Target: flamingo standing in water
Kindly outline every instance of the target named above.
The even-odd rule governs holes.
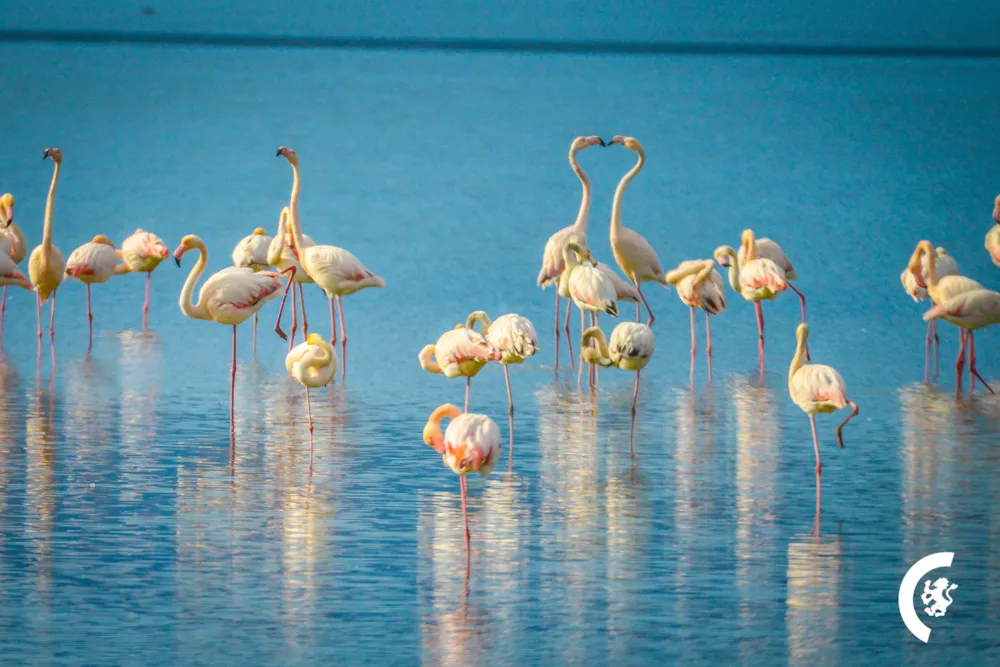
[[[605,367],[615,366],[619,369],[636,372],[631,409],[630,436],[629,445],[632,453],[637,400],[641,371],[648,363],[654,352],[655,340],[651,328],[643,323],[622,322],[613,330],[609,344],[601,328],[591,327],[584,332],[582,344],[581,363],[599,364]],[[591,338],[597,342],[597,349],[590,348],[585,345]]]
[[[119,255],[123,261],[123,267],[116,269],[116,272],[146,273],[147,276],[143,309],[143,328],[148,330],[148,315],[150,304],[150,294],[151,274],[169,254],[169,249],[162,239],[153,233],[144,231],[140,228],[122,242],[121,249]]]
[[[977,368],[973,332],[986,326],[1000,324],[1000,293],[984,289],[982,290],[970,290],[960,293],[941,303],[937,304],[924,314],[924,319],[929,322],[938,319],[943,319],[961,328],[965,335],[961,337],[960,357],[964,355],[964,349],[967,343],[969,347],[970,374],[979,379],[990,392],[994,393],[992,389],[979,374]],[[970,378],[970,385],[974,382]]]
[[[277,234],[271,239],[267,252],[267,261],[281,272],[287,271],[290,267],[295,266],[293,282],[297,285],[298,300],[301,304],[303,327],[303,341],[308,336],[308,322],[305,308],[304,289],[303,285],[315,283],[302,268],[297,259],[295,240],[291,231],[287,229],[290,212],[289,206],[284,206],[281,212]],[[291,335],[289,339],[289,349],[291,351],[298,326],[296,312],[296,290],[292,291],[292,316]],[[304,247],[311,247],[317,245],[307,234],[301,234]],[[335,344],[337,340],[330,341]]]
[[[526,318],[516,314],[505,314],[492,321],[484,311],[475,311],[468,316],[465,327],[474,330],[476,323],[481,323],[481,333],[492,346],[501,353],[500,362],[503,366],[507,390],[509,409],[509,416],[513,417],[514,411],[508,368],[509,364],[519,364],[538,351],[538,338],[532,323]]]
[[[939,339],[936,326],[936,320],[930,320],[928,324],[926,337],[925,360],[925,383],[929,382],[930,370],[930,357],[933,338],[935,359],[934,366],[935,378],[938,374],[939,358]],[[925,300],[929,297],[927,289],[919,285],[915,276],[908,265],[901,274],[900,279],[905,291],[918,303]],[[936,268],[938,276],[961,275],[957,263],[941,246],[935,249]],[[921,273],[922,279],[926,281],[928,272],[929,255],[923,255]]]
[[[989,253],[992,260],[996,266],[1000,267],[1000,194],[995,198],[995,205],[992,216],[995,223],[988,232],[985,239],[985,247]]]
[[[106,235],[96,235],[91,242],[82,245],[74,250],[67,259],[65,274],[82,282],[86,285],[89,340],[88,348],[92,346],[93,330],[93,318],[91,304],[91,283],[106,283],[115,272],[118,257],[113,243]]]
[[[344,319],[342,296],[349,295],[366,288],[385,288],[385,280],[367,270],[357,257],[342,248],[330,245],[307,246],[301,230],[298,208],[300,185],[299,159],[295,150],[279,146],[276,155],[285,158],[293,169],[293,184],[289,207],[290,211],[289,222],[295,242],[295,250],[302,268],[326,294],[330,301],[331,325],[331,343],[336,343],[337,337],[334,316],[334,298],[339,308],[341,332],[341,344],[342,378],[346,377],[346,353],[347,335]],[[292,283],[288,284],[283,302]],[[279,307],[279,325],[281,314]],[[279,235],[283,243],[283,235]]]
[[[300,344],[287,353],[285,360],[286,371],[306,389],[307,409],[310,440],[314,429],[311,408],[310,389],[323,387],[329,384],[336,373],[339,364],[336,352],[318,333],[312,333],[307,338],[306,342]]]
[[[501,351],[495,348],[483,335],[458,323],[455,328],[445,333],[437,340],[436,344],[426,345],[417,356],[423,370],[436,374],[442,374],[449,378],[466,376],[465,411],[468,412],[471,379],[491,360],[500,361],[503,356]]]
[[[5,317],[7,289],[8,285],[23,287],[22,283],[16,278],[15,274],[23,276],[17,267],[27,256],[27,240],[22,230],[14,221],[14,215],[15,197],[9,193],[5,193],[0,198],[0,253],[5,255],[12,261],[14,268],[12,273],[5,262],[5,270],[0,273],[0,281],[3,285],[3,295],[0,301],[0,340],[2,340],[2,334]],[[15,280],[11,283],[2,282],[3,280]]]
[[[696,353],[696,340],[695,307],[705,311],[706,336],[706,350],[709,380],[712,375],[712,348],[710,315],[717,315],[725,310],[724,284],[721,276],[715,268],[715,260],[691,260],[683,262],[675,269],[666,274],[667,283],[675,286],[681,301],[690,308],[691,338],[691,355],[690,382],[694,385],[694,368]]]
[[[42,243],[31,252],[29,259],[29,275],[36,292],[37,334],[40,342],[42,335],[42,325],[41,312],[42,306],[51,295],[49,334],[54,343],[54,324],[56,301],[56,292],[64,277],[65,261],[61,251],[52,244],[52,221],[56,188],[61,167],[62,153],[58,148],[47,148],[43,154],[43,159],[50,158],[54,163],[54,169],[46,204]],[[53,365],[55,360],[53,355]]]
[[[666,286],[667,282],[656,254],[650,244],[639,234],[633,230],[623,226],[621,219],[621,201],[626,187],[643,167],[645,158],[641,144],[635,138],[616,135],[607,145],[620,145],[639,154],[635,165],[621,180],[614,195],[610,231],[610,240],[616,262],[624,274],[635,286],[639,296],[649,315],[648,326],[652,325],[655,318],[641,290],[642,282],[654,281]],[[640,305],[636,302],[636,318],[640,320]]]
[[[815,419],[817,413],[830,413],[848,406],[852,407],[852,412],[838,427],[836,431],[839,446],[843,448],[842,428],[859,413],[859,406],[846,398],[847,389],[845,381],[839,372],[830,366],[817,364],[802,364],[809,333],[808,324],[802,323],[796,328],[797,346],[795,354],[790,365],[788,379],[789,393],[794,403],[809,416],[814,442],[817,477],[821,474],[822,468]]]
[[[484,478],[491,473],[500,457],[502,446],[499,429],[495,422],[486,415],[465,413],[453,404],[443,404],[432,412],[423,430],[423,440],[442,456],[443,462],[454,472],[460,476],[460,487],[466,546],[468,551],[470,544],[467,505],[467,474],[477,472]],[[446,418],[452,419],[446,430],[442,435],[441,421]]]
[[[236,336],[237,326],[259,311],[268,300],[275,298],[283,286],[278,273],[266,271],[255,272],[247,268],[229,267],[214,274],[205,281],[200,290],[197,302],[193,302],[194,288],[207,266],[208,251],[204,243],[198,236],[188,235],[183,237],[173,254],[179,268],[183,254],[193,249],[200,250],[200,256],[184,284],[179,301],[181,312],[192,319],[213,321],[233,327],[233,351],[231,371],[231,389],[230,416],[232,425],[234,414],[236,367]]]
[[[589,178],[577,161],[577,153],[586,148],[597,145],[606,146],[605,142],[597,136],[581,136],[574,139],[570,146],[569,155],[570,166],[581,182],[582,188],[582,199],[576,220],[572,225],[562,228],[549,238],[544,248],[542,266],[537,278],[537,284],[544,289],[557,283],[565,267],[562,249],[571,235],[575,235],[580,245],[587,246],[587,226],[591,197],[591,184]],[[555,311],[555,366],[558,371],[560,330],[559,326],[560,310],[560,297],[564,296],[557,289]],[[570,304],[567,302],[565,325],[567,341],[570,345],[571,365],[573,362],[572,345],[570,341]]]
[[[267,260],[267,254],[271,238],[264,229],[258,227],[252,233],[239,241],[233,251],[232,258],[234,267],[249,268],[256,272],[273,269],[271,265]],[[253,320],[253,358],[256,359],[258,313],[254,313]]]
[[[565,268],[559,280],[559,291],[572,299],[581,312],[581,331],[587,329],[586,313],[591,313],[591,326],[598,326],[598,313],[605,312],[614,317],[618,316],[617,300],[618,296],[612,279],[594,265],[589,249],[571,240],[564,245],[563,250]],[[592,388],[596,379],[596,372],[592,365],[589,382]],[[583,363],[578,371],[578,387],[582,387]]]

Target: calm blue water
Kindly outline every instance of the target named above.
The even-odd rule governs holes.
[[[951,368],[958,334],[943,324],[941,383],[923,386],[923,310],[903,293],[897,277],[917,240],[929,238],[955,255],[966,274],[996,288],[1000,281],[982,246],[996,192],[1000,62],[586,57],[7,45],[3,46],[0,189],[18,195],[17,219],[38,244],[51,164],[40,160],[44,147],[61,147],[65,157],[55,214],[55,241],[65,253],[101,232],[119,241],[139,226],[158,232],[171,246],[193,231],[211,248],[210,271],[225,267],[234,242],[258,225],[273,229],[290,185],[290,169],[273,154],[279,143],[298,148],[303,168],[302,225],[316,239],[350,248],[389,283],[345,300],[350,337],[348,383],[315,393],[316,443],[311,469],[302,390],[283,373],[284,345],[270,330],[277,304],[263,311],[257,362],[251,359],[249,325],[241,328],[234,440],[227,419],[230,336],[226,327],[184,319],[175,303],[187,271],[165,263],[153,274],[152,332],[141,333],[142,275],[94,287],[95,346],[88,355],[83,287],[69,281],[58,291],[57,374],[50,376],[47,339],[37,375],[33,299],[26,293],[10,293],[0,369],[0,649],[9,664],[425,663],[436,664],[866,663],[979,664],[1000,660],[1000,454],[1000,400],[982,395],[955,401]],[[737,297],[714,323],[715,379],[708,388],[701,359],[695,389],[688,385],[688,314],[673,293],[651,286],[658,349],[641,386],[635,458],[627,456],[632,374],[604,371],[598,396],[577,393],[574,372],[553,374],[552,295],[534,287],[544,241],[575,216],[580,188],[565,159],[573,135],[633,134],[645,144],[649,162],[625,196],[624,218],[654,245],[665,265],[709,254],[749,225],[779,240],[798,268],[809,302],[814,360],[838,366],[862,412],[837,450],[832,430],[842,416],[819,418],[825,465],[821,519],[815,531],[815,478],[808,420],[788,399],[785,381],[799,305],[790,297],[766,306],[769,373],[762,388],[754,380],[756,334],[752,308]],[[470,487],[472,566],[467,585],[457,480],[420,439],[423,421],[440,402],[461,402],[465,385],[423,372],[415,360],[420,347],[476,309],[529,316],[541,333],[543,352],[511,373],[517,407],[512,460]],[[942,549],[955,552],[955,603],[926,646],[907,633],[897,613],[897,586],[911,562]],[[590,245],[610,262],[606,228],[614,184],[634,161],[627,150],[594,148],[580,155],[596,186]],[[472,409],[494,416],[509,437],[501,369],[489,368],[472,382]],[[1000,384],[997,331],[977,336],[981,371]],[[314,289],[308,299],[312,326],[328,334],[326,303]]]

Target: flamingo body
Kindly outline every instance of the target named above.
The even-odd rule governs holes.
[[[936,305],[926,312],[922,318],[926,321],[937,319],[943,319],[965,330],[974,331],[989,325],[1000,324],[1000,293],[983,289],[963,292],[942,303]]]
[[[314,333],[309,335],[307,341],[294,347],[287,354],[285,360],[285,367],[290,376],[307,388],[320,388],[330,383],[339,367],[339,363],[335,350],[318,334]]]
[[[985,239],[985,246],[993,262],[996,266],[1000,267],[1000,194],[995,198],[995,204],[993,212],[993,219],[996,224],[988,232]]]
[[[30,280],[34,285],[41,302],[45,303],[62,282],[65,269],[65,260],[60,250],[51,245],[47,254],[42,246],[37,246],[30,255],[28,264]]]
[[[674,284],[681,302],[686,306],[699,308],[711,314],[717,314],[723,312],[726,307],[724,292],[724,283],[722,277],[714,267],[712,260],[688,260],[683,262],[674,270],[667,274],[668,283]],[[698,272],[709,268],[707,279],[698,282]],[[671,279],[676,275],[684,275],[676,280]]]
[[[16,263],[8,255],[0,253],[0,285],[5,287],[10,286],[20,287],[29,290],[33,289],[32,285],[28,278],[22,273]]]
[[[767,259],[753,259],[744,263],[739,274],[741,295],[749,302],[758,302],[764,300],[773,300],[777,295],[786,290],[788,286],[784,270],[774,261]]]
[[[66,263],[65,274],[87,284],[107,282],[114,273],[118,257],[113,244],[104,236],[97,236],[93,241],[80,246],[71,253]]]
[[[442,374],[449,378],[461,377],[473,377],[491,360],[500,360],[503,354],[493,347],[483,335],[459,324],[453,329],[443,334],[434,345],[425,346],[419,356],[421,367],[432,373]]]
[[[169,249],[160,237],[150,232],[145,231],[140,228],[122,242],[120,254],[122,260],[130,272],[143,273],[151,273],[169,254]]]
[[[901,283],[905,291],[916,302],[923,301],[929,297],[927,288],[921,286],[913,272],[907,267],[900,276]],[[935,252],[936,273],[938,277],[954,276],[961,275],[956,261],[950,256],[944,248],[938,247]],[[921,267],[920,275],[925,284],[929,277],[929,255],[923,254],[921,258]]]
[[[232,256],[233,265],[237,267],[249,268],[255,271],[269,270],[271,266],[267,260],[268,250],[272,240],[263,228],[256,228],[254,232],[239,241],[233,251]]]

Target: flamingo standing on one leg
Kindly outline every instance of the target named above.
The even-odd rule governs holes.
[[[996,266],[1000,267],[1000,194],[995,198],[995,205],[992,216],[995,223],[988,232],[985,239],[985,247],[989,253],[992,260]]]
[[[491,473],[500,457],[502,446],[499,429],[495,422],[487,416],[479,414],[462,413],[458,407],[452,404],[444,404],[435,409],[430,416],[423,430],[423,441],[441,454],[444,463],[454,472],[460,476],[460,487],[466,546],[468,551],[470,544],[467,505],[467,473],[478,472],[484,479]],[[446,417],[452,421],[442,436],[440,423]]]
[[[19,276],[21,272],[16,268],[25,258],[27,254],[27,240],[22,230],[14,221],[14,212],[15,200],[13,194],[5,193],[0,198],[0,251],[12,260],[15,270]],[[5,317],[7,289],[8,284],[4,283],[3,295],[0,301],[0,342],[2,342],[2,336]],[[15,282],[9,284],[16,286],[24,286],[14,278]],[[7,275],[15,275],[11,273]]]
[[[87,302],[87,313],[89,337],[88,349],[92,347],[93,331],[93,318],[91,304],[91,283],[106,283],[115,272],[118,257],[113,243],[106,235],[96,235],[91,242],[82,245],[74,250],[70,255],[66,263],[65,275],[83,282],[86,286]]]
[[[788,383],[790,395],[794,403],[809,416],[812,431],[816,461],[816,473],[819,477],[822,468],[815,419],[817,413],[830,413],[851,405],[852,412],[838,427],[836,431],[839,447],[843,448],[842,428],[859,413],[859,406],[846,398],[847,389],[845,381],[839,372],[830,366],[817,364],[802,364],[810,328],[803,322],[796,329],[797,347],[789,369]]]
[[[43,159],[50,158],[54,161],[54,169],[46,204],[42,244],[36,247],[31,253],[29,259],[29,275],[36,292],[37,332],[40,343],[42,336],[42,324],[41,313],[42,305],[51,297],[49,333],[54,345],[54,324],[56,301],[56,292],[64,277],[65,261],[61,251],[52,244],[52,221],[56,188],[61,167],[62,153],[57,147],[44,150]],[[53,344],[53,367],[55,361]]]
[[[928,310],[923,316],[926,321],[933,321],[937,319],[943,319],[961,328],[965,334],[961,339],[962,350],[960,356],[964,354],[964,348],[968,343],[969,351],[970,375],[978,379],[990,392],[994,393],[989,384],[980,376],[976,367],[976,359],[973,332],[986,326],[1000,324],[1000,293],[985,289],[981,290],[969,290],[958,294]]]
[[[335,349],[317,333],[312,333],[307,338],[306,342],[300,344],[287,353],[285,360],[286,371],[306,389],[307,409],[310,438],[312,443],[313,423],[311,405],[310,389],[323,387],[329,384],[336,373],[339,364]]]
[[[715,260],[691,260],[683,262],[675,269],[667,273],[666,277],[668,282],[676,287],[680,300],[690,308],[691,322],[691,356],[690,379],[692,386],[694,382],[694,369],[696,350],[695,307],[705,311],[706,334],[706,350],[709,381],[712,376],[712,349],[710,315],[717,315],[725,310],[724,284],[721,276],[715,268]]]
[[[140,228],[122,242],[119,254],[128,273],[146,273],[147,276],[143,309],[143,330],[148,329],[148,315],[150,304],[150,294],[151,274],[169,254],[169,249],[162,239],[153,233],[144,231]]]
[[[298,208],[300,185],[299,159],[295,150],[279,146],[276,155],[285,158],[293,169],[293,183],[289,207],[290,211],[289,221],[299,260],[304,270],[326,294],[330,301],[332,334],[331,342],[336,341],[336,329],[333,320],[335,298],[340,312],[342,379],[346,377],[347,360],[346,355],[347,334],[344,319],[342,297],[367,288],[385,288],[385,280],[367,270],[357,257],[342,248],[330,245],[316,245],[306,248],[301,229]]]
[[[513,417],[514,411],[508,368],[509,364],[519,364],[538,351],[538,338],[532,323],[526,318],[516,314],[505,314],[492,321],[484,311],[475,311],[468,316],[465,327],[474,330],[477,322],[481,324],[481,333],[492,346],[501,353],[500,362],[503,366],[509,403],[509,416]]]
[[[587,246],[587,226],[591,197],[591,184],[589,178],[577,162],[577,153],[586,148],[598,145],[605,146],[605,142],[597,136],[581,136],[574,139],[570,146],[569,159],[571,167],[580,180],[582,187],[582,198],[576,221],[572,225],[562,228],[549,238],[544,248],[542,266],[537,279],[537,284],[544,289],[557,283],[565,267],[562,249],[570,235],[576,235],[578,244]],[[560,326],[560,296],[566,296],[557,290],[555,310],[555,366],[558,371]],[[567,302],[565,329],[570,349],[571,365],[573,362],[572,345],[570,341],[570,304]]]
[[[295,240],[291,232],[287,227],[290,214],[289,206],[284,206],[281,212],[277,234],[271,239],[267,253],[267,261],[281,272],[288,271],[290,267],[295,266],[293,282],[297,285],[298,299],[301,305],[303,325],[303,341],[308,336],[308,322],[305,309],[304,284],[313,284],[314,282],[302,268],[297,259]],[[296,291],[292,291],[292,316],[291,335],[289,339],[289,349],[291,351],[298,326],[296,311]],[[303,247],[311,247],[317,245],[307,234],[302,234]],[[336,345],[336,338],[332,338],[330,344]]]
[[[234,267],[249,268],[256,272],[268,270],[272,270],[272,266],[267,260],[267,254],[271,238],[264,229],[258,227],[252,233],[239,241],[233,251],[232,258]],[[254,313],[253,320],[253,358],[256,359],[258,313]]]
[[[632,281],[649,316],[647,325],[651,326],[655,318],[641,290],[641,283],[651,281],[658,282],[666,286],[666,280],[656,253],[648,242],[639,234],[633,230],[623,226],[621,219],[621,201],[626,187],[643,167],[645,158],[641,144],[635,138],[616,135],[607,145],[620,145],[639,154],[635,165],[621,180],[614,195],[610,231],[610,240],[616,262],[624,274]],[[641,320],[638,302],[636,308],[637,321]]]
[[[565,268],[560,278],[559,291],[569,296],[579,309],[581,314],[581,330],[587,329],[586,312],[591,314],[591,325],[596,327],[598,313],[605,312],[614,317],[618,317],[617,294],[612,279],[594,265],[589,249],[573,241],[568,241],[563,248]],[[589,376],[589,384],[593,388],[596,378],[593,364]],[[578,388],[582,388],[583,363],[578,369]]]
[[[195,249],[200,251],[200,256],[184,284],[179,301],[181,312],[192,319],[213,321],[233,327],[233,351],[231,371],[231,388],[230,417],[233,424],[234,412],[236,367],[236,327],[258,311],[268,300],[275,298],[283,286],[278,273],[265,271],[255,272],[247,268],[229,267],[214,274],[205,281],[200,290],[197,302],[193,302],[194,287],[204,272],[207,263],[208,251],[203,241],[194,234],[182,237],[180,244],[173,253],[177,266],[181,267],[181,258],[187,251]]]
[[[633,440],[637,400],[641,371],[648,363],[654,352],[655,340],[651,328],[643,323],[621,322],[613,330],[609,343],[599,327],[591,327],[584,332],[581,356],[581,363],[599,364],[605,367],[615,366],[622,370],[636,372],[631,409],[629,452],[633,452]],[[597,343],[597,349],[585,347],[586,342],[593,338]]]
[[[462,376],[466,377],[465,411],[468,412],[471,379],[491,360],[500,361],[503,356],[500,350],[496,349],[483,335],[458,323],[455,328],[445,333],[437,340],[436,344],[426,345],[417,356],[423,370],[436,374],[442,374],[449,378]]]
[[[934,375],[937,376],[939,363],[939,339],[936,326],[936,320],[930,320],[928,325],[925,343],[925,383],[929,382],[930,376],[930,361],[932,342],[934,349]],[[906,293],[910,295],[915,302],[921,302],[929,297],[927,289],[919,285],[915,276],[908,266],[901,274],[900,279]],[[957,263],[941,246],[935,249],[936,270],[938,276],[961,275]],[[927,280],[929,255],[923,255],[921,273],[922,279]]]

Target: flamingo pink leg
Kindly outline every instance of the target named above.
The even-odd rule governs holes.
[[[599,384],[599,373],[600,367],[596,364],[592,364],[591,368],[592,386],[597,387]],[[593,326],[599,326],[599,313],[595,312],[593,314]],[[596,341],[593,343],[596,348]]]
[[[460,474],[460,483],[461,499],[463,516],[466,548],[468,553],[470,549],[470,534],[468,522],[467,501],[467,480],[465,474]]]
[[[88,321],[89,335],[88,349],[92,347],[93,333],[93,318],[91,306],[91,286],[88,282],[86,286],[87,314]]]
[[[690,331],[691,335],[690,358],[690,383],[693,387],[695,383],[695,370],[696,348],[696,334],[695,311],[693,305],[690,309]]]
[[[291,300],[292,318],[291,333],[288,339],[288,350],[290,351],[293,347],[296,334],[298,330],[297,311],[297,293],[294,283],[291,290]]]
[[[972,394],[975,392],[975,376],[973,368],[974,350],[974,339],[972,331],[966,331],[967,345],[969,352],[969,393]]]
[[[814,415],[809,415],[809,416],[814,443],[814,447],[816,462],[816,472],[817,476],[821,475],[822,468],[821,459],[818,443],[817,429]]]
[[[50,314],[49,332],[50,336],[50,340],[54,340],[54,326],[56,307],[56,294],[57,290],[53,290],[51,297]]]
[[[843,449],[844,445],[842,435],[842,431],[845,425],[859,413],[859,406],[848,399],[846,403],[852,407],[852,413],[837,427],[836,433],[839,447]]]
[[[42,305],[40,293],[36,291],[36,303],[37,325],[37,336],[40,342],[43,335],[42,324],[42,317],[41,313]]]
[[[934,326],[934,320],[930,320],[928,323],[925,344],[925,384],[928,384],[930,380],[930,367],[932,343],[932,338]]]
[[[233,324],[233,350],[231,372],[231,396],[230,407],[231,429],[234,423],[235,390],[237,355],[237,337],[236,339],[237,326]]]
[[[342,351],[341,360],[341,376],[342,382],[346,377],[347,360],[346,355],[346,347],[348,340],[348,336],[344,319],[344,310],[342,301],[342,297],[338,295],[337,298],[337,303],[339,311],[339,315],[341,332],[341,347]]]
[[[296,270],[296,267],[292,266],[280,272],[282,274],[289,273],[288,280],[279,308],[279,310],[274,329],[281,339],[286,340],[287,336],[281,328],[280,325],[284,307],[286,302],[289,290],[293,287],[293,283]]]
[[[258,321],[258,313],[256,312],[254,313],[253,328],[253,342],[252,355],[254,360],[256,360],[257,333]]]
[[[968,333],[970,356],[969,362],[970,364],[970,385],[974,384],[972,378],[973,376],[981,382],[991,393],[995,393],[990,386],[980,375],[976,367],[976,359],[974,337],[974,332],[970,331]]]
[[[933,328],[933,333],[935,348],[935,353],[934,374],[936,380],[939,372],[939,337],[937,331],[937,320],[932,320]]]
[[[512,418],[514,414],[514,406],[512,398],[512,394],[509,376],[509,370],[507,364],[503,364],[505,378],[507,391],[509,407],[508,415]]]
[[[306,386],[307,407],[308,423],[309,432],[311,438],[314,429],[313,422],[311,406],[311,396],[310,389]]]
[[[649,318],[647,325],[651,327],[655,319],[651,310],[641,290],[641,286],[638,282],[634,282],[636,288],[641,300],[647,311]],[[639,317],[638,304],[637,305],[637,322],[642,320]]]
[[[630,438],[629,441],[630,453],[634,453],[633,442],[636,412],[637,400],[641,371],[637,371],[634,383],[633,399],[631,406]]]
[[[788,287],[794,291],[798,296],[800,300],[801,314],[801,322],[806,324],[806,303],[804,294],[799,291],[791,282],[787,282]],[[807,363],[811,361],[811,356],[808,347],[808,342],[805,348],[806,359]]]
[[[145,297],[143,309],[143,326],[144,330],[148,329],[148,315],[150,304],[150,292],[151,272],[147,272],[147,279],[145,293]]]
[[[464,408],[464,412],[468,414],[469,404],[469,399],[471,383],[471,377],[467,375],[466,380],[466,387]]]
[[[2,338],[5,319],[6,303],[7,290],[7,286],[3,286],[3,292],[2,299],[0,299],[0,342],[2,342]]]
[[[584,362],[582,357],[583,353],[582,342],[581,345],[581,364],[578,370],[578,390],[582,390],[582,379],[584,368]],[[581,333],[586,329],[586,312],[582,309],[580,310],[581,318]]]
[[[711,335],[710,314],[706,311],[705,315],[706,325],[706,348],[708,371],[708,378],[711,382],[712,374],[712,351],[713,349]]]
[[[572,340],[570,322],[571,308],[573,304],[572,299],[568,298],[567,303],[565,319],[565,329],[567,342],[571,364],[571,370],[575,365],[575,358],[572,344]]]
[[[337,336],[335,302],[334,297],[330,297],[329,300],[330,317],[331,327],[331,341],[330,339],[331,346],[335,346],[337,341]]]
[[[305,342],[308,336],[308,323],[306,315],[304,292],[304,288],[302,283],[298,283],[299,300],[302,314],[302,320],[303,342]]]
[[[561,311],[560,296],[557,288],[555,292],[556,297],[555,312],[555,322],[554,326],[555,342],[555,369],[558,370],[559,363],[560,341],[560,317]],[[6,287],[4,293],[4,299],[6,294]]]
[[[956,360],[956,396],[960,398],[962,391],[962,379],[965,360],[966,336],[966,332],[964,329],[960,329],[960,344],[958,356]]]
[[[757,320],[759,336],[758,353],[760,375],[763,377],[764,371],[765,352],[764,351],[764,321],[761,303],[759,301],[755,303],[755,309]]]

